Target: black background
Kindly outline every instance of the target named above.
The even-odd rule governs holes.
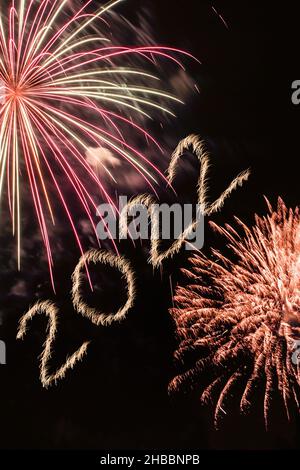
[[[36,328],[35,337],[20,345],[15,342],[16,320],[29,304],[27,299],[4,299],[2,307],[12,315],[2,327],[1,338],[8,343],[8,364],[0,369],[1,423],[0,448],[53,449],[196,449],[286,449],[299,447],[300,428],[296,420],[288,425],[280,412],[276,413],[270,430],[266,434],[259,404],[251,416],[242,418],[234,408],[219,432],[212,427],[212,409],[199,406],[200,391],[188,392],[183,396],[168,396],[167,384],[177,371],[172,357],[177,344],[168,310],[172,306],[169,279],[171,273],[174,285],[181,280],[180,268],[186,261],[184,254],[166,267],[162,276],[146,266],[141,255],[127,247],[127,252],[139,275],[137,304],[124,324],[104,329],[93,327],[87,322],[76,318],[66,294],[71,287],[62,277],[59,299],[66,318],[58,345],[61,359],[82,342],[82,338],[94,338],[93,345],[87,358],[62,382],[48,391],[42,390],[38,377],[37,356],[41,350],[44,327],[43,321]],[[253,173],[247,186],[234,195],[217,218],[218,223],[232,221],[233,214],[241,216],[251,224],[254,212],[263,213],[266,209],[262,195],[266,195],[274,205],[280,194],[289,206],[299,204],[299,182],[298,163],[300,152],[298,137],[299,109],[291,103],[291,82],[299,78],[299,13],[294,2],[215,1],[213,5],[227,19],[229,31],[212,11],[210,2],[195,0],[176,2],[172,0],[128,0],[120,10],[134,22],[138,8],[148,5],[152,13],[153,27],[162,44],[173,45],[189,50],[202,61],[202,66],[192,64],[190,71],[201,88],[201,94],[194,97],[184,115],[174,127],[176,141],[190,133],[198,133],[208,139],[218,159],[214,176],[215,192],[224,186],[223,176],[229,180],[240,170],[250,166]],[[180,185],[191,185],[183,176]],[[206,242],[209,248],[214,240],[209,238]]]

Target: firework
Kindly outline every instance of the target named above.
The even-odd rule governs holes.
[[[188,54],[175,49],[153,46],[124,47],[112,44],[101,32],[101,25],[106,24],[103,17],[123,0],[113,0],[92,14],[93,2],[89,0],[77,7],[66,0],[11,0],[5,14],[0,10],[0,196],[1,199],[6,188],[14,233],[17,238],[19,268],[21,245],[21,205],[23,181],[20,176],[26,173],[38,222],[46,249],[52,282],[53,260],[48,228],[49,221],[55,222],[53,206],[53,198],[58,199],[62,204],[82,255],[83,250],[70,205],[65,194],[66,187],[71,188],[95,230],[93,219],[96,207],[90,188],[98,188],[100,194],[111,203],[110,197],[93,167],[85,158],[91,147],[100,149],[104,148],[129,162],[143,177],[152,188],[162,174],[138,149],[127,143],[122,131],[125,125],[148,142],[162,149],[152,136],[138,124],[144,119],[151,117],[152,111],[173,115],[172,111],[163,103],[180,100],[162,90],[152,88],[159,78],[150,73],[131,65],[135,57],[139,67],[141,60],[155,67],[157,59],[168,59],[182,66],[176,57],[176,53]],[[104,168],[113,180],[113,175],[103,163]],[[58,178],[57,174],[63,174],[63,182]]]
[[[257,388],[262,386],[264,390],[264,417],[267,428],[269,422],[272,399],[276,393],[281,397],[288,417],[292,406],[299,406],[300,367],[298,362],[293,360],[295,353],[294,349],[300,338],[300,213],[298,208],[294,211],[287,209],[283,202],[279,199],[277,211],[273,211],[269,204],[269,214],[263,218],[256,216],[256,225],[250,229],[237,218],[238,226],[243,230],[243,235],[229,225],[224,228],[212,224],[216,230],[226,238],[232,257],[227,257],[217,250],[212,251],[213,261],[201,254],[192,260],[193,268],[185,273],[193,281],[187,288],[179,288],[175,297],[177,307],[172,312],[175,319],[181,341],[176,357],[184,364],[190,352],[197,355],[197,360],[190,369],[175,378],[170,385],[170,390],[176,390],[185,386],[196,386],[208,376],[212,376],[200,399],[205,402],[217,398],[215,413],[215,424],[217,428],[221,418],[225,413],[226,403],[236,390],[243,388],[240,403],[241,412],[247,412],[254,399],[254,393]]]

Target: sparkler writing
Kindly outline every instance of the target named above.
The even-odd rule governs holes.
[[[136,294],[135,278],[136,276],[130,262],[122,256],[99,250],[91,250],[82,256],[72,276],[73,283],[72,292],[73,305],[76,311],[98,326],[108,326],[114,322],[124,321],[129,310],[133,307]],[[84,298],[82,291],[84,279],[83,271],[89,264],[109,266],[119,271],[125,281],[125,288],[127,296],[127,302],[115,313],[106,313],[88,305]],[[57,320],[59,313],[57,306],[49,301],[39,302],[21,318],[17,338],[22,340],[25,336],[28,322],[38,313],[48,316],[49,320],[48,335],[42,355],[40,377],[43,386],[47,387],[64,378],[66,372],[82,359],[86,353],[89,342],[84,342],[81,346],[56,373],[49,375],[48,365],[57,330]],[[207,182],[209,156],[204,142],[200,137],[193,135],[180,142],[171,160],[168,174],[170,183],[176,172],[176,167],[183,152],[191,147],[201,164],[199,179],[199,200],[203,209],[208,215],[220,209],[232,192],[246,181],[250,173],[249,170],[239,175],[213,204],[207,204],[208,189]],[[195,229],[196,221],[192,221],[190,225],[170,248],[164,252],[160,252],[160,241],[155,236],[151,240],[151,255],[149,261],[156,268],[162,265],[164,261],[175,256],[183,245],[189,238],[191,231]],[[142,200],[151,214],[152,198],[148,196],[139,196],[138,201]],[[127,229],[127,224],[123,220],[123,228]],[[154,217],[152,224],[156,230]],[[125,207],[125,214],[130,209]],[[138,204],[135,199],[132,204]]]

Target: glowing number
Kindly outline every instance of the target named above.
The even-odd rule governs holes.
[[[83,316],[89,319],[93,324],[107,326],[114,322],[122,321],[134,303],[136,289],[134,273],[130,264],[124,257],[97,250],[91,250],[83,255],[75,269],[73,275],[72,297],[74,308]],[[105,313],[87,304],[83,297],[82,290],[84,279],[84,270],[90,263],[95,265],[99,263],[114,268],[120,272],[126,281],[127,301],[116,313]],[[249,169],[237,176],[215,202],[207,203],[207,177],[210,164],[210,158],[205,146],[205,142],[195,135],[191,135],[180,142],[173,155],[168,170],[168,180],[171,185],[175,177],[178,162],[184,152],[191,148],[201,164],[199,179],[198,204],[201,208],[203,215],[210,215],[218,211],[233,191],[247,180],[250,174]],[[64,378],[67,370],[72,369],[86,354],[89,342],[85,342],[55,373],[49,374],[48,365],[52,350],[52,346],[56,336],[57,328],[58,309],[55,304],[49,301],[39,302],[33,307],[21,318],[18,331],[17,338],[22,339],[26,335],[28,322],[37,314],[43,314],[48,316],[48,327],[49,331],[41,357],[40,378],[44,387],[48,387],[59,380]],[[128,231],[127,222],[127,215],[134,206],[145,205],[151,218],[151,250],[149,262],[156,268],[166,259],[175,255],[193,232],[198,222],[194,220],[169,249],[163,252],[159,252],[161,242],[159,238],[159,222],[158,215],[154,208],[155,200],[151,195],[143,195],[135,198],[124,208],[121,214],[120,224],[123,235]]]
[[[108,325],[115,321],[120,321],[124,319],[128,311],[133,305],[135,297],[135,287],[134,274],[129,263],[122,257],[105,252],[95,250],[91,250],[82,256],[73,274],[73,284],[72,293],[73,303],[76,310],[85,317],[89,318],[95,325]],[[110,314],[104,313],[87,305],[83,298],[81,291],[81,287],[83,280],[83,269],[88,263],[108,265],[119,270],[126,280],[126,284],[128,299],[125,305],[118,310],[115,314],[111,313]],[[52,351],[52,347],[56,337],[59,311],[56,305],[52,301],[37,302],[20,320],[17,336],[17,339],[22,339],[26,336],[28,323],[36,314],[45,314],[48,318],[48,334],[41,357],[40,372],[40,378],[42,385],[46,388],[54,384],[59,380],[64,378],[67,371],[72,368],[86,355],[89,341],[83,343],[81,347],[71,356],[66,361],[55,373],[49,374],[49,361]]]
[[[76,350],[56,372],[52,374],[49,373],[49,362],[52,352],[52,347],[56,337],[59,311],[56,305],[50,301],[46,301],[42,302],[39,302],[34,306],[22,317],[20,321],[17,335],[17,339],[22,339],[26,336],[28,322],[33,319],[34,316],[38,314],[45,314],[48,318],[48,335],[46,339],[43,351],[41,355],[40,372],[40,379],[43,386],[47,388],[59,380],[64,378],[67,371],[75,366],[85,355],[90,341],[84,342],[80,348]]]
[[[135,286],[134,273],[128,261],[124,257],[97,250],[91,250],[82,256],[73,274],[73,281],[72,296],[74,307],[78,312],[92,321],[96,325],[108,325],[116,321],[121,321],[125,318],[127,313],[134,303],[135,295]],[[126,304],[115,313],[104,313],[88,305],[83,298],[81,288],[83,281],[83,272],[86,266],[91,263],[107,265],[118,270],[124,277],[126,281],[126,288],[128,298]]]
[[[181,141],[173,154],[168,171],[168,180],[171,186],[176,175],[177,165],[184,152],[191,149],[198,159],[200,164],[200,172],[198,182],[198,205],[201,209],[203,215],[211,215],[221,209],[227,199],[238,186],[242,186],[245,181],[247,181],[250,175],[250,169],[246,170],[239,174],[213,203],[208,203],[208,187],[207,183],[210,164],[210,156],[207,150],[204,140],[195,135],[190,135]],[[155,267],[159,267],[165,259],[172,257],[179,252],[184,243],[187,241],[197,226],[198,222],[194,220],[177,239],[170,248],[163,252],[159,252],[161,242],[158,235],[159,229],[159,223],[158,214],[154,209],[155,199],[148,195],[138,196],[128,203],[121,213],[121,219],[120,223],[122,236],[125,234],[127,227],[127,214],[136,206],[144,205],[148,210],[151,220],[152,229],[151,232],[151,246],[149,262]]]

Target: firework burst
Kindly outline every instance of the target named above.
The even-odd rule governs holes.
[[[242,387],[240,406],[241,412],[247,412],[253,400],[255,390],[261,385],[264,389],[264,417],[267,428],[270,416],[272,397],[279,392],[289,418],[291,406],[299,406],[300,367],[294,359],[295,355],[294,348],[300,338],[300,213],[298,208],[294,211],[287,209],[283,202],[279,199],[277,211],[273,211],[269,204],[270,214],[261,218],[256,216],[256,225],[251,229],[237,219],[238,224],[243,230],[242,237],[231,225],[221,228],[213,224],[214,228],[226,238],[232,258],[225,257],[222,253],[216,250],[212,252],[214,261],[201,254],[192,260],[192,269],[186,273],[192,284],[185,288],[179,288],[175,297],[177,308],[172,310],[181,342],[176,356],[184,365],[189,354],[196,354],[197,359],[189,370],[176,377],[170,385],[170,390],[176,390],[186,386],[197,386],[204,377],[204,373],[213,375],[200,397],[204,403],[217,397],[215,412],[215,426],[219,426],[220,418],[225,414],[226,402],[232,397],[234,392]]]
[[[77,7],[66,0],[10,0],[10,6],[0,13],[0,196],[7,192],[14,234],[17,238],[19,267],[21,246],[21,202],[22,198],[21,175],[26,174],[43,240],[45,245],[52,279],[53,260],[48,228],[49,221],[54,222],[53,198],[60,200],[71,226],[82,254],[83,250],[72,212],[65,194],[66,187],[72,188],[75,196],[95,228],[92,215],[97,207],[89,188],[98,188],[102,197],[113,204],[98,175],[86,159],[86,153],[92,148],[105,148],[129,162],[144,178],[152,188],[161,173],[139,150],[128,143],[124,137],[123,126],[144,137],[148,143],[160,147],[151,135],[138,124],[146,117],[151,117],[152,111],[173,114],[164,103],[180,100],[163,91],[152,87],[159,79],[147,71],[131,66],[134,57],[155,67],[157,59],[168,59],[181,66],[175,54],[181,52],[175,49],[153,46],[124,47],[112,44],[101,32],[101,24],[107,26],[103,17],[123,0],[112,1],[95,12],[91,12],[94,3],[90,0]],[[56,194],[50,194],[49,181]],[[108,168],[104,168],[109,175],[113,176]],[[57,175],[63,175],[63,184]],[[130,67],[123,66],[126,60]]]

